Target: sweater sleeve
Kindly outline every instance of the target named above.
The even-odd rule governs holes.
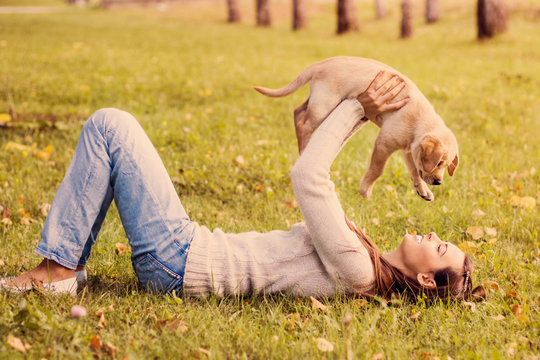
[[[356,99],[343,101],[326,119],[312,137],[308,145],[291,170],[291,178],[294,192],[316,250],[323,264],[328,272],[335,280],[357,289],[371,285],[374,279],[373,266],[367,250],[362,244],[354,232],[350,230],[345,221],[345,215],[335,191],[334,183],[330,179],[329,173],[330,167],[338,153],[350,137],[358,130],[368,122],[360,120],[364,117],[364,110]]]

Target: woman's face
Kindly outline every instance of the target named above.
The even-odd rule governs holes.
[[[401,256],[401,260],[404,267],[415,277],[419,274],[433,275],[438,271],[449,267],[454,269],[459,272],[464,267],[465,254],[456,246],[450,243],[441,241],[435,233],[433,232],[423,236],[417,235],[405,235],[397,251]]]

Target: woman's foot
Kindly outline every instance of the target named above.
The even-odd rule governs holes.
[[[4,281],[3,284],[6,287],[18,288],[22,290],[29,289],[33,286],[40,287],[46,284],[67,280],[75,277],[75,271],[67,268],[49,259],[44,259],[37,267],[21,275],[10,280]]]

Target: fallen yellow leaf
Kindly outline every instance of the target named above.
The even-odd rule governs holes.
[[[50,157],[53,147],[50,145],[40,152],[35,153],[34,155],[44,161],[48,161]]]
[[[492,245],[497,242],[497,239],[495,238],[490,239],[487,243],[487,245],[491,246]]]
[[[47,203],[43,203],[38,206],[38,209],[41,211],[42,215],[46,217],[47,216],[50,209],[51,205]]]
[[[486,215],[483,211],[477,208],[478,209],[476,209],[472,212],[472,216],[477,218],[482,216]]]
[[[384,355],[381,353],[377,353],[373,355],[372,356],[372,360],[380,360],[384,358]]]
[[[526,315],[517,315],[516,318],[518,321],[528,323],[530,324],[531,323],[528,316]]]
[[[512,312],[513,310],[514,315],[520,315],[522,311],[522,306],[518,305],[513,305]]]
[[[473,253],[473,254],[477,252],[478,248],[474,243],[467,241],[466,241],[457,246],[464,252],[468,252]]]
[[[98,322],[97,327],[100,328],[104,328],[106,324],[105,317],[103,313],[102,313]]]
[[[486,228],[486,234],[493,237],[497,236],[497,229],[495,228]]]
[[[505,319],[505,316],[504,316],[500,314],[491,318],[495,319],[494,320],[500,321]]]
[[[131,247],[127,245],[120,243],[116,243],[116,247],[118,256],[122,256],[126,253],[131,252]]]
[[[314,297],[310,296],[310,299],[312,303],[312,310],[314,310],[318,309],[326,313],[328,313],[328,307],[316,299]]]
[[[317,347],[320,351],[327,352],[331,352],[334,350],[334,346],[330,342],[323,338],[316,338],[315,340]]]
[[[484,235],[484,233],[482,227],[469,227],[466,231],[467,234],[471,235],[471,237],[475,240],[477,240],[483,237]]]
[[[239,157],[238,155],[235,159],[236,162],[240,165],[244,165],[245,163],[245,162],[244,158],[240,155]]]
[[[22,353],[22,354],[26,354],[26,349],[23,343],[20,339],[9,334],[8,333],[6,341],[9,346],[18,351]]]
[[[536,201],[534,198],[530,197],[522,197],[521,200],[520,206],[527,209],[532,210],[534,209],[536,205]]]
[[[0,113],[0,123],[6,123],[10,121],[12,120],[10,119],[12,119],[10,114],[6,113]]]

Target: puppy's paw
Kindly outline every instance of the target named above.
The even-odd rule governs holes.
[[[363,182],[362,182],[359,189],[359,192],[363,199],[367,199],[366,200],[370,198],[372,194],[373,184],[366,184]]]
[[[417,194],[425,200],[428,201],[432,201],[434,200],[434,196],[427,186],[426,183],[422,182],[421,182],[416,186],[415,186],[417,193]]]

